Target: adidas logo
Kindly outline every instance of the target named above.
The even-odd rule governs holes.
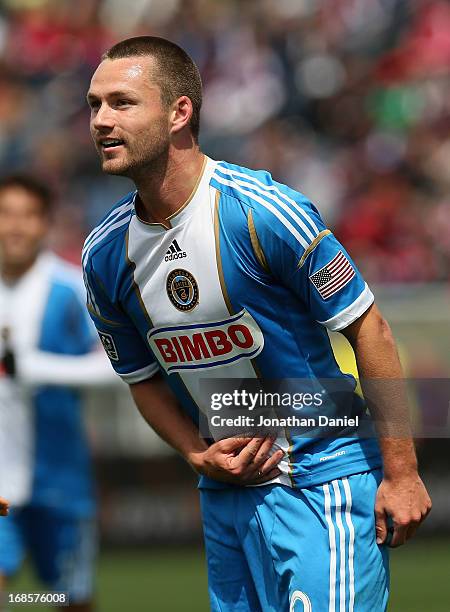
[[[187,256],[186,252],[182,251],[177,241],[178,240],[173,240],[165,256],[165,261],[170,261],[178,259],[187,257]]]

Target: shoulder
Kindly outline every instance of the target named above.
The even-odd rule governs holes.
[[[268,233],[294,240],[306,249],[325,228],[323,222],[317,209],[305,195],[285,185],[274,180],[270,173],[264,170],[253,170],[226,162],[217,162],[210,184],[221,193],[233,199],[243,207],[247,209],[247,215],[251,217],[258,232]]]
[[[232,196],[243,204],[253,208],[258,203],[258,196],[263,189],[266,193],[273,182],[270,173],[264,170],[252,170],[238,165],[223,161],[216,162],[216,165],[211,180],[211,185],[220,192]]]
[[[75,301],[83,304],[85,293],[81,268],[71,263],[52,253],[49,256],[51,263],[51,272],[50,276],[51,282],[51,291],[52,299],[58,301],[71,302]]]
[[[120,253],[124,245],[124,238],[134,211],[134,203],[135,191],[128,194],[113,207],[89,234],[84,243],[82,254],[82,265],[85,270],[89,264],[93,259],[100,260],[111,261],[111,256],[115,251]]]

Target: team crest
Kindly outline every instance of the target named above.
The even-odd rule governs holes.
[[[175,269],[168,275],[166,283],[166,288],[169,299],[176,308],[181,311],[189,311],[195,308],[199,301],[199,292],[197,283],[192,274],[185,270],[181,269]]]

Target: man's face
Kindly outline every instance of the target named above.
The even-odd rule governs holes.
[[[132,57],[112,60],[107,59],[101,62],[93,76],[87,97],[91,110],[90,128],[92,137],[101,159],[103,171],[111,174],[124,175],[133,178],[138,172],[152,164],[168,151],[169,143],[169,111],[163,107],[158,86],[152,83],[150,75],[154,66],[153,59],[149,57]]]
[[[43,209],[43,205],[39,198],[21,187],[10,186],[0,190],[0,259],[5,265],[22,266],[32,263],[41,249],[49,228],[49,220]]]

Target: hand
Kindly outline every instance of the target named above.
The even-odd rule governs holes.
[[[269,457],[269,452],[276,438],[270,436],[263,438],[246,438],[242,437],[228,438],[214,443],[202,452],[193,453],[189,458],[190,463],[198,473],[219,481],[238,485],[259,484],[270,481],[282,472],[276,467],[284,455],[284,451],[278,450]]]
[[[9,506],[9,502],[3,498],[1,496],[0,498],[0,516],[5,516],[8,514]]]
[[[383,479],[378,489],[375,507],[377,544],[385,543],[388,533],[388,518],[392,521],[393,532],[391,541],[387,543],[392,547],[397,547],[403,544],[414,535],[420,524],[430,512],[432,505],[431,500],[424,485],[417,472],[395,478]]]

